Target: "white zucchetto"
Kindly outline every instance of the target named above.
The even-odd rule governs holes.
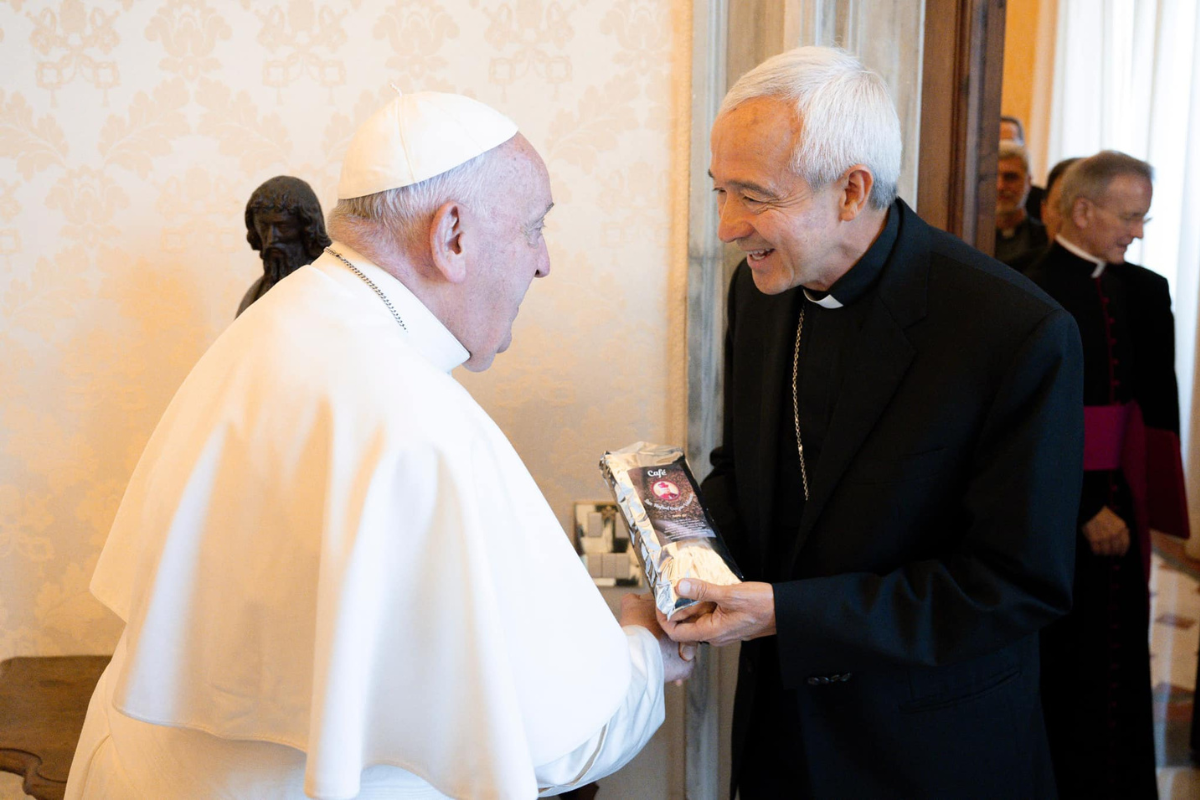
[[[355,133],[344,158],[337,193],[338,199],[350,199],[418,183],[450,170],[506,142],[517,133],[517,126],[512,120],[479,101],[460,95],[432,92],[401,94],[373,114]]]

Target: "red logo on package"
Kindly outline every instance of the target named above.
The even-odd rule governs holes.
[[[679,488],[672,482],[666,480],[662,480],[652,484],[652,490],[657,498],[664,501],[673,501],[679,499],[680,495]]]

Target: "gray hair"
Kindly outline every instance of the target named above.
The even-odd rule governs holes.
[[[1062,189],[1059,201],[1059,210],[1064,218],[1068,217],[1076,200],[1080,198],[1098,201],[1105,195],[1111,182],[1120,175],[1135,175],[1153,183],[1153,168],[1147,163],[1119,151],[1105,150],[1093,156],[1079,160],[1068,168],[1063,177]]]
[[[847,52],[837,48],[807,46],[790,50],[769,59],[741,77],[726,95],[718,113],[724,114],[757,97],[775,97],[793,104],[801,129],[792,157],[792,169],[817,192],[842,176],[845,171],[858,163],[867,166],[874,179],[869,202],[874,209],[887,208],[895,199],[900,170],[902,143],[899,120],[888,90],[880,77]]]
[[[492,155],[506,145],[502,144],[445,172],[415,184],[349,199],[341,199],[329,213],[327,229],[334,239],[358,241],[370,245],[378,254],[419,256],[426,245],[425,240],[433,215],[440,206],[449,201],[455,201],[467,206],[480,206],[484,201],[493,161]]]
[[[1030,166],[1028,153],[1025,147],[1012,140],[1004,140],[999,143],[998,154],[998,160],[1002,160],[1012,158],[1016,158],[1020,160],[1027,176],[1030,171]]]

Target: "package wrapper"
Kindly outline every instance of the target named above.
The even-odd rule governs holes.
[[[693,578],[720,585],[740,583],[741,576],[701,498],[698,485],[680,448],[665,445],[637,442],[621,449],[604,453],[600,463],[601,472],[611,489],[628,525],[631,542],[646,576],[657,606],[668,617],[695,601],[678,596],[674,585],[683,578]]]

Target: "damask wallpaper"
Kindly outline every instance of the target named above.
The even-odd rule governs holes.
[[[0,655],[109,652],[119,633],[119,623],[88,595],[88,582],[129,475],[160,414],[193,363],[227,324],[260,266],[245,240],[242,212],[251,190],[274,174],[294,174],[312,183],[327,210],[333,201],[341,154],[357,124],[399,88],[455,91],[477,97],[511,115],[548,162],[556,204],[547,226],[553,272],[533,285],[515,329],[515,344],[486,374],[459,376],[509,435],[565,524],[573,499],[605,496],[596,465],[603,450],[639,439],[680,441],[684,428],[684,297],[690,4],[684,0],[289,0],[50,1],[0,0],[0,488]]]

